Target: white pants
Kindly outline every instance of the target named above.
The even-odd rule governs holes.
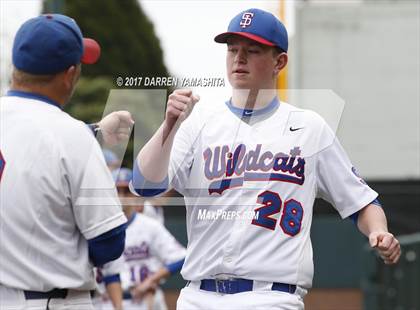
[[[136,303],[131,300],[127,299],[123,300],[123,309],[126,310],[167,310],[167,306],[165,300],[163,291],[161,289],[157,289],[154,295],[148,295],[151,297],[147,297],[139,303]],[[113,306],[110,300],[99,302],[95,302],[95,310],[114,310]]]
[[[23,291],[18,289],[10,288],[0,285],[0,310],[45,310],[47,306],[47,299],[34,299],[26,300]],[[66,299],[56,298],[51,298],[48,305],[50,310],[93,310],[92,304],[89,291],[83,291],[69,290]]]
[[[258,310],[303,310],[304,308],[303,297],[306,291],[302,292],[298,288],[297,293],[293,294],[278,291],[264,290],[260,290],[231,294],[223,294],[215,292],[204,291],[196,287],[187,286],[181,290],[181,292],[177,302],[177,310],[193,310],[197,309],[216,310],[220,310],[224,309],[228,310]]]

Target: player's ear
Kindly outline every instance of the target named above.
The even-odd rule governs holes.
[[[275,76],[277,76],[282,69],[287,65],[288,61],[288,57],[287,53],[283,52],[282,53],[278,53],[274,56],[275,60],[275,64],[274,71]]]

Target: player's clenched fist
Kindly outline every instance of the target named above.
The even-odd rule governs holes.
[[[134,121],[129,111],[116,111],[109,114],[102,119],[98,124],[101,129],[104,141],[107,146],[113,146],[119,143],[124,142],[129,139],[132,127],[134,125]]]
[[[393,264],[397,263],[399,259],[401,254],[401,250],[399,242],[391,233],[387,232],[372,232],[369,236],[369,242],[371,246],[377,250],[379,254],[386,264]]]
[[[182,121],[186,119],[191,112],[194,106],[199,100],[199,96],[193,94],[192,90],[184,89],[178,89],[171,94],[168,99],[166,113],[166,120],[169,124],[173,124],[177,121]]]

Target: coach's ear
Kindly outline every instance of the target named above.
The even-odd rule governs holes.
[[[274,75],[277,76],[282,69],[287,66],[288,61],[288,57],[287,53],[283,52],[281,53],[279,53],[274,56],[275,60]]]
[[[72,91],[76,84],[80,76],[81,72],[81,65],[74,65],[72,66],[71,66],[63,72],[63,81],[66,89],[72,92]]]

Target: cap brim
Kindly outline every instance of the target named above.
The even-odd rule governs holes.
[[[83,38],[84,51],[83,55],[81,59],[81,63],[86,64],[93,64],[97,62],[99,58],[101,53],[101,49],[99,45],[95,40],[88,38]]]
[[[252,40],[265,45],[271,46],[275,46],[275,44],[259,36],[250,33],[242,32],[226,32],[218,35],[214,38],[215,42],[220,43],[227,43],[227,39],[231,36],[234,35],[238,35]]]

